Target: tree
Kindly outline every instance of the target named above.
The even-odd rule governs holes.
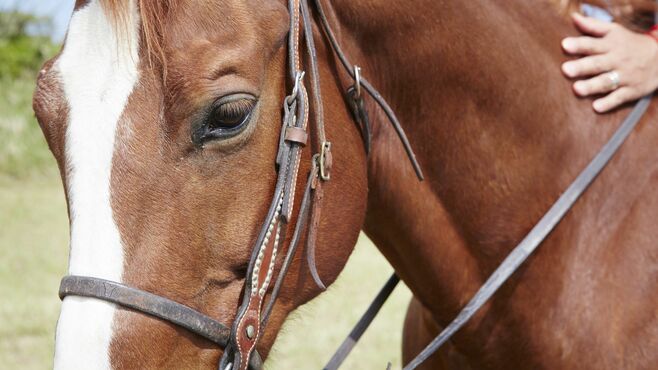
[[[52,22],[47,18],[41,17],[16,11],[0,12],[0,79],[15,78],[28,74],[33,75],[47,58],[51,57],[56,51],[56,47],[47,35],[52,31]]]

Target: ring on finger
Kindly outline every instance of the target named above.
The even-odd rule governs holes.
[[[612,71],[608,73],[607,72],[607,76],[610,81],[610,88],[611,90],[615,90],[619,87],[620,83],[620,76],[618,72],[616,71]]]

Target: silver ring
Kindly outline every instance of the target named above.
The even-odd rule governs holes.
[[[608,73],[607,76],[609,79],[611,84],[610,88],[612,89],[610,90],[615,90],[619,87],[620,83],[620,77],[618,72],[616,71],[612,71]]]

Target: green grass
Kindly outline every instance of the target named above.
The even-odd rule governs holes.
[[[0,177],[0,369],[45,369],[52,366],[55,327],[60,305],[57,295],[58,281],[65,272],[68,255],[68,224],[62,187],[57,175],[39,176],[33,175],[19,180]],[[267,369],[318,369],[326,362],[391,273],[391,268],[367,239],[362,237],[344,272],[328,291],[315,300],[294,312],[284,327],[267,364]],[[396,291],[346,364],[343,369],[384,369],[389,361],[399,368],[400,360],[400,342],[402,322],[410,294],[406,288],[401,286]]]
[[[57,295],[58,281],[65,272],[67,260],[68,227],[65,204],[59,179],[54,176],[41,178],[31,177],[30,181],[0,180],[0,300],[0,369],[43,369],[51,367],[54,341],[54,330],[59,308]]]
[[[267,364],[268,369],[321,369],[340,344],[393,271],[371,242],[363,234],[345,269],[336,282],[324,294],[293,312],[284,326]],[[386,369],[387,363],[391,362],[394,368],[401,368],[401,337],[403,320],[411,294],[406,286],[400,284],[345,363],[342,369]]]
[[[23,178],[48,172],[51,176],[56,170],[55,162],[46,145],[45,141],[32,110],[32,95],[35,85],[36,78],[29,73],[25,77],[12,79],[4,78],[0,80],[0,177]]]

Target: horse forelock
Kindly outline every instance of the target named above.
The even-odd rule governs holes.
[[[158,65],[162,67],[164,73],[166,73],[166,62],[163,43],[164,27],[169,12],[175,9],[177,2],[174,0],[161,0],[157,1],[143,0],[136,0],[140,18],[141,24],[142,43],[146,53],[148,63],[152,65]],[[121,0],[100,0],[101,4],[109,21],[123,40],[127,33],[130,23],[130,4]]]

